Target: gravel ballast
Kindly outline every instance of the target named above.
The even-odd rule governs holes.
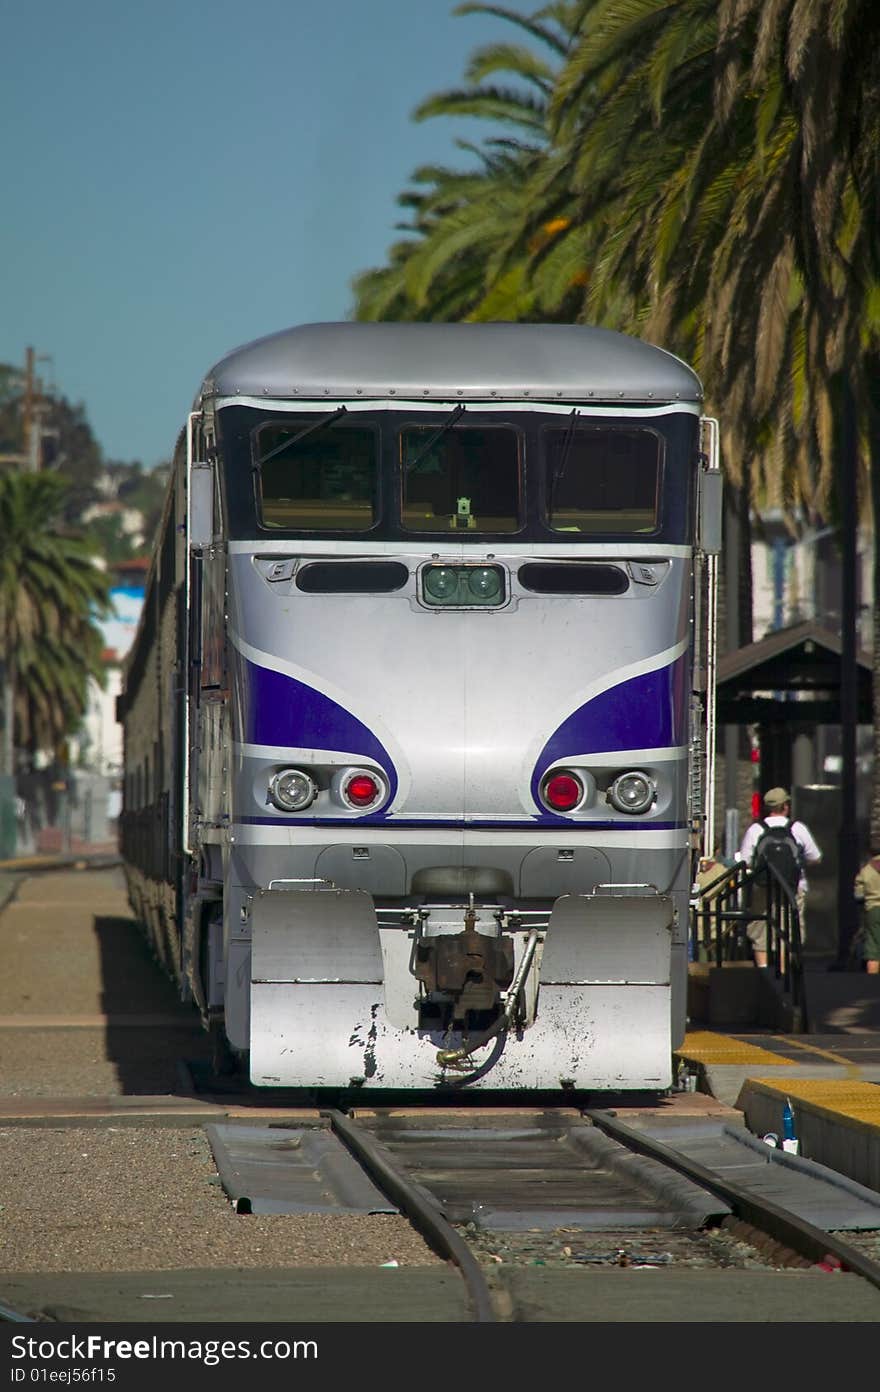
[[[200,1126],[127,1122],[115,1127],[110,1116],[97,1125],[55,1124],[49,1119],[0,1127],[0,1273],[100,1272],[208,1268],[380,1267],[392,1261],[402,1265],[444,1265],[404,1218],[396,1215],[303,1214],[269,1215],[237,1214],[221,1186],[207,1138]],[[208,1047],[193,1012],[152,959],[129,911],[121,870],[53,872],[24,879],[0,915],[0,1097],[14,1100],[125,1099],[176,1094],[178,1060],[205,1058]],[[141,1028],[144,1017],[159,1017],[164,1023]]]

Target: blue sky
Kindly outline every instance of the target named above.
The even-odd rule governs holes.
[[[351,280],[358,271],[383,263],[400,213],[394,200],[421,162],[468,163],[453,141],[489,131],[485,124],[437,118],[416,124],[410,114],[426,95],[461,83],[469,54],[486,43],[521,38],[521,30],[490,15],[455,16],[449,0],[148,0],[1,0],[0,119],[5,136],[0,254],[0,362],[23,365],[27,346],[52,358],[39,369],[71,402],[82,402],[105,456],[153,465],[167,457],[205,371],[230,348],[290,324],[345,318],[352,307]],[[510,9],[529,14],[532,7],[512,1]]]

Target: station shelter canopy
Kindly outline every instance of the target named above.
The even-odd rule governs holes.
[[[842,639],[837,634],[810,621],[774,631],[763,639],[719,657],[716,675],[717,724],[758,725],[799,724],[840,724],[840,703]],[[860,649],[857,653],[857,723],[872,724],[872,666],[870,654]]]

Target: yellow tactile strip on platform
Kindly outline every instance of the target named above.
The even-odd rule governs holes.
[[[791,1059],[731,1037],[715,1034],[710,1031],[687,1033],[683,1043],[675,1053],[692,1061],[704,1064],[735,1065],[792,1066]]]
[[[769,1078],[750,1078],[748,1086],[759,1087],[766,1092],[809,1105],[812,1110],[829,1113],[836,1117],[843,1116],[872,1127],[880,1127],[880,1088],[875,1084],[844,1079],[829,1079],[825,1080],[775,1077]]]

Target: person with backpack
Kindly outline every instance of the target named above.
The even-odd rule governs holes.
[[[863,904],[863,955],[867,974],[876,975],[880,974],[880,854],[875,853],[860,869],[855,879],[855,898]]]
[[[798,911],[802,948],[806,938],[805,907],[808,884],[804,868],[806,864],[820,862],[822,854],[809,830],[803,822],[791,819],[791,804],[789,792],[780,786],[768,789],[763,798],[764,816],[745,831],[738,858],[750,865],[759,886],[775,871],[775,879],[782,881],[794,899]],[[767,947],[768,924],[764,918],[748,922],[747,933],[752,945],[754,960],[758,967],[766,967],[768,958]]]

